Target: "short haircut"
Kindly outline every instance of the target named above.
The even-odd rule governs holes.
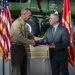
[[[29,11],[32,13],[32,11],[28,8],[24,8],[21,10],[21,14],[26,13]]]
[[[49,14],[52,15],[54,15],[57,19],[58,17],[58,22],[59,20],[59,14],[53,13]]]

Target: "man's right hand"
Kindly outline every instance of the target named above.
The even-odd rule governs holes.
[[[29,40],[29,44],[33,46],[35,45],[35,40]]]

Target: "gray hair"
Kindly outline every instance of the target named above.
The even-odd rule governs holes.
[[[29,11],[32,13],[32,11],[28,8],[24,8],[21,10],[21,14],[26,13]]]
[[[60,17],[59,19],[59,14],[55,13],[51,13],[50,15],[54,15],[58,20],[59,22]]]

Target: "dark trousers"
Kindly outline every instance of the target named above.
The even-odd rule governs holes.
[[[11,49],[11,59],[12,71],[12,75],[27,75],[27,54],[26,50],[24,46],[16,45],[17,44],[12,44]]]
[[[63,75],[69,75],[68,68],[68,59],[61,60],[59,61],[54,60],[56,59],[51,59],[51,63],[52,75],[60,75],[60,71],[62,74]]]

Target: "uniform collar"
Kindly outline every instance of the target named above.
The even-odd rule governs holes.
[[[25,24],[26,23],[20,16],[20,18],[23,24],[24,23]]]

